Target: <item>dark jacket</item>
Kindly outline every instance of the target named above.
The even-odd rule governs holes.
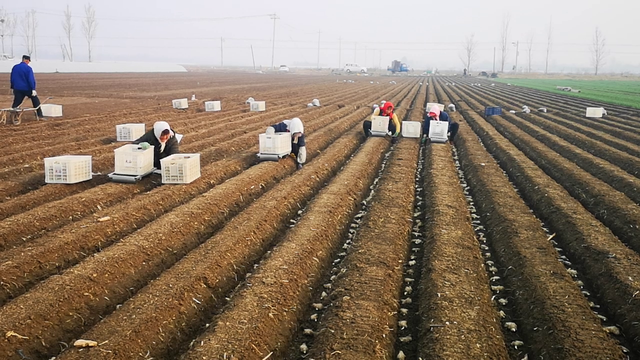
[[[441,111],[439,115],[439,121],[446,121],[450,123],[451,123],[451,121],[449,116],[446,111]],[[424,121],[427,121],[436,120],[428,116],[428,113],[426,112],[425,114]]]
[[[154,167],[161,170],[161,165],[160,160],[168,156],[179,153],[179,144],[174,135],[172,135],[166,143],[164,150],[160,153],[160,141],[156,137],[152,128],[142,136],[136,140],[131,143],[135,144],[139,144],[142,142],[148,142],[152,146],[154,146]],[[175,131],[171,130],[175,133]]]
[[[12,89],[30,92],[36,89],[36,83],[33,71],[31,67],[25,62],[20,62],[22,63],[17,64],[12,68],[10,80],[11,89]]]
[[[275,132],[288,132],[288,129],[286,123],[282,122],[274,125],[270,125],[275,129]],[[302,135],[300,135],[298,139],[298,143],[296,145],[297,147],[306,146],[305,137],[303,133]],[[292,142],[292,148],[294,144]]]

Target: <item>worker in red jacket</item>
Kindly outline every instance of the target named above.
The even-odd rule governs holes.
[[[387,101],[379,107],[374,109],[370,119],[365,120],[363,123],[363,128],[365,136],[367,137],[371,135],[371,121],[374,116],[389,116],[389,121],[388,130],[392,135],[392,143],[396,142],[400,132],[401,127],[400,122],[397,116],[394,112],[394,106],[391,102]]]

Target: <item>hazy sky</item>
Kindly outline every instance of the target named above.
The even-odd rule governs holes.
[[[81,30],[85,5],[90,3],[95,8],[98,25],[93,47],[93,61],[160,61],[218,66],[227,65],[257,66],[270,67],[272,63],[272,41],[274,21],[269,14],[276,14],[274,65],[337,67],[341,64],[355,62],[368,67],[387,66],[393,59],[406,60],[411,68],[462,69],[463,46],[465,39],[473,34],[477,44],[477,60],[472,68],[479,70],[492,70],[493,50],[496,46],[496,67],[500,66],[500,29],[506,13],[510,16],[509,42],[519,42],[518,66],[527,68],[529,40],[533,35],[531,64],[534,69],[543,71],[550,20],[552,32],[551,69],[557,71],[589,70],[591,66],[591,50],[595,28],[599,27],[606,40],[607,57],[604,71],[640,71],[640,1],[610,0],[605,3],[594,0],[545,0],[529,1],[499,0],[403,1],[327,1],[261,0],[207,1],[187,0],[125,1],[121,0],[95,1],[23,0],[3,3],[2,8],[22,21],[27,10],[37,10],[37,59],[62,59],[60,44],[65,41],[61,24],[65,7],[70,5],[75,26],[72,43],[76,61],[86,61],[88,57],[86,41]],[[21,55],[25,49],[20,23],[14,38],[14,54]],[[511,68],[515,62],[516,46],[510,46],[506,68]],[[4,35],[5,53],[10,53],[10,38]]]

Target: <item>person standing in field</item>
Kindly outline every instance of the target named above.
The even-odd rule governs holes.
[[[370,118],[363,122],[363,130],[366,137],[369,137],[371,134],[371,120],[376,116],[385,116],[389,117],[388,131],[392,134],[392,143],[396,143],[398,137],[400,132],[400,122],[397,116],[394,112],[394,106],[390,101],[386,101],[379,107],[375,108]]]
[[[36,110],[37,116],[45,121],[42,111],[40,107],[41,103],[37,95],[36,88],[36,80],[32,69],[29,65],[31,61],[29,55],[23,55],[20,63],[13,66],[10,77],[10,87],[13,91],[14,96],[14,100],[12,104],[12,108],[18,108],[22,103],[25,97],[30,98],[33,106]]]

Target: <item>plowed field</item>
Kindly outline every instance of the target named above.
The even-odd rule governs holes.
[[[45,74],[38,76],[39,93],[64,106],[64,117],[39,122],[25,115],[21,125],[1,125],[5,138],[0,170],[0,359],[481,359],[638,359],[640,347],[640,117],[637,110],[490,82],[459,78],[272,75],[198,72],[181,74]],[[184,136],[180,152],[201,154],[201,177],[190,184],[163,185],[159,175],[150,175],[135,184],[112,183],[106,174],[113,171],[117,124],[145,123],[148,130],[156,120],[164,120]],[[419,139],[364,138],[361,125],[375,102],[392,101],[401,120],[421,122],[426,102],[455,103],[458,111],[449,114],[461,127],[454,144],[421,144]],[[276,162],[257,162],[258,136],[269,125],[294,117],[303,119],[309,159],[300,171],[289,157]],[[92,155],[93,179],[77,184],[44,184],[44,157],[64,155]],[[609,113],[604,119],[584,118],[584,107],[603,104]],[[266,112],[248,112],[247,97],[266,101]],[[170,100],[194,95],[187,110],[172,109]],[[222,100],[221,112],[204,112],[204,100]],[[502,106],[503,115],[484,117],[484,106]],[[77,339],[96,341],[96,347],[74,348]],[[316,97],[323,106],[306,107]],[[12,97],[2,94],[0,101],[8,104]],[[520,112],[523,104],[533,112]]]

